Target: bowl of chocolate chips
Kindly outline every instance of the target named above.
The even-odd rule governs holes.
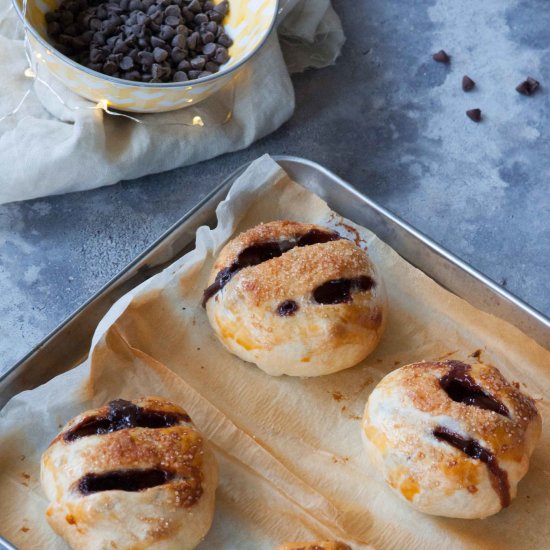
[[[28,0],[13,0],[16,10],[25,24],[32,53],[38,63],[43,63],[48,71],[74,92],[103,106],[130,112],[158,112],[174,110],[195,104],[229,84],[264,43],[273,29],[279,0]]]

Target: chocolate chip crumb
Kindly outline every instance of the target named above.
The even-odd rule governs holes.
[[[280,316],[284,317],[293,315],[299,308],[298,304],[292,300],[286,300],[281,303],[277,308],[277,312]]]
[[[520,94],[528,96],[532,96],[535,92],[540,86],[539,82],[531,77],[529,77],[515,88]]]
[[[475,86],[475,81],[472,80],[469,76],[465,75],[462,80],[462,87],[463,91],[468,92],[472,90]]]
[[[467,111],[466,110],[466,115],[473,121],[477,123],[481,121],[481,110],[477,108],[473,109],[471,109]]]
[[[433,58],[436,62],[445,63],[449,63],[450,61],[450,57],[444,50],[440,50],[439,52],[433,54]]]

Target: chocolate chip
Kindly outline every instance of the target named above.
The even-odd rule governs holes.
[[[203,43],[204,44],[212,43],[215,39],[215,38],[214,34],[208,31],[200,35]]]
[[[476,108],[466,111],[466,115],[473,121],[476,122],[480,122],[482,117],[481,115],[481,111],[479,108]]]
[[[227,48],[228,48],[233,45],[233,41],[227,34],[223,33],[217,39],[218,44]]]
[[[130,49],[128,45],[124,41],[120,40],[118,40],[115,44],[113,51],[115,53],[120,53],[124,54],[128,53]]]
[[[188,23],[189,23],[193,22],[194,18],[195,15],[193,11],[192,11],[186,7],[185,6],[182,10],[182,16],[184,20]]]
[[[154,58],[153,53],[145,51],[142,51],[138,53],[138,62],[145,66],[150,66],[154,62]]]
[[[187,48],[188,44],[187,40],[183,34],[178,34],[173,37],[173,38],[171,42],[172,47],[176,47],[181,49],[184,50]]]
[[[214,10],[210,10],[206,14],[210,20],[211,21],[213,21],[220,24],[224,17],[221,13]]]
[[[277,308],[278,315],[282,317],[286,317],[294,315],[299,308],[298,304],[292,300],[286,300],[281,303]]]
[[[153,55],[154,59],[157,63],[161,63],[166,60],[168,56],[168,52],[164,49],[158,47],[153,50]]]
[[[180,82],[187,81],[188,79],[188,77],[186,73],[182,71],[176,71],[173,76],[173,81],[176,82]]]
[[[450,56],[443,50],[441,50],[436,53],[434,53],[432,57],[436,62],[445,63],[449,63],[450,61]]]
[[[197,70],[191,70],[189,71],[188,72],[188,76],[190,80],[194,80],[198,78],[200,74],[201,71]]]
[[[168,16],[164,18],[165,25],[166,24],[172,27],[177,27],[181,22],[181,17],[179,16]]]
[[[214,6],[213,10],[219,13],[223,16],[227,15],[228,9],[228,1],[224,0],[218,4]]]
[[[190,60],[190,62],[192,69],[198,70],[202,70],[204,68],[206,61],[204,57],[200,56],[199,56]]]
[[[197,32],[193,32],[192,34],[187,37],[186,41],[187,43],[187,47],[191,50],[195,50],[197,47],[199,40],[199,33]]]
[[[212,61],[210,61],[205,64],[205,70],[206,70],[212,73],[217,73],[219,70],[219,65],[216,63]]]
[[[528,96],[532,96],[540,86],[539,82],[531,77],[529,77],[515,88],[520,94]]]
[[[197,25],[199,25],[203,23],[208,23],[209,19],[207,15],[203,13],[198,13],[200,14],[195,15],[194,19],[194,23]]]
[[[150,40],[150,43],[153,48],[158,47],[164,47],[166,46],[166,42],[160,38],[156,37],[157,36],[152,36]]]
[[[157,63],[156,63],[152,65],[151,75],[152,74],[153,79],[161,79],[164,77],[165,73],[164,67]]]
[[[189,3],[188,8],[191,12],[198,13],[201,11],[201,6],[198,0],[193,0]]]
[[[126,80],[137,81],[137,80],[141,80],[141,76],[139,72],[140,71],[135,70],[133,71],[127,72],[123,75]]]
[[[211,42],[209,43],[208,43],[203,46],[202,53],[207,56],[212,56],[216,53],[217,45]]]
[[[187,37],[189,33],[189,30],[185,25],[181,24],[183,25],[178,25],[175,30],[178,35],[182,35],[185,37]]]
[[[177,67],[178,71],[187,71],[191,69],[191,65],[189,61],[186,58],[179,63]]]
[[[53,36],[59,34],[61,28],[59,23],[55,21],[52,21],[47,24],[47,31],[50,36]]]
[[[222,46],[218,46],[214,57],[214,61],[220,65],[224,64],[229,58],[229,55],[226,48]]]
[[[174,63],[178,64],[187,57],[187,52],[180,48],[176,47],[172,50],[171,54],[171,58],[174,62]]]
[[[117,64],[112,61],[108,60],[103,65],[102,70],[104,74],[111,75],[118,71],[118,67]]]
[[[130,56],[126,56],[124,57],[123,57],[120,63],[120,68],[125,71],[128,71],[134,67],[134,61]]]
[[[472,90],[475,86],[475,82],[469,77],[465,75],[462,80],[462,87],[463,91],[468,92]]]
[[[176,35],[176,30],[175,30],[171,27],[168,25],[161,25],[159,35],[162,40],[169,41]]]
[[[106,39],[105,35],[101,32],[95,32],[92,40],[99,46],[105,46],[106,40]]]
[[[90,29],[94,31],[100,31],[102,26],[102,21],[98,18],[93,18],[90,20],[89,27]]]
[[[177,6],[175,5],[171,5],[166,8],[165,13],[166,16],[171,16],[180,17],[181,15],[181,9]]]

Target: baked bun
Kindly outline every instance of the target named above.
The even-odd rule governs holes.
[[[312,542],[288,542],[280,545],[276,550],[352,550],[350,546],[344,543],[336,541],[316,541]]]
[[[504,378],[497,368],[479,363],[470,365],[457,361],[415,363],[400,368],[384,377],[371,394],[366,406],[363,421],[364,445],[373,463],[382,473],[392,489],[415,508],[425,513],[456,518],[483,518],[496,513],[509,504],[516,494],[518,483],[527,472],[530,458],[541,432],[541,419],[533,400]]]
[[[366,357],[376,346],[382,334],[386,315],[385,294],[382,281],[364,250],[335,232],[319,226],[288,221],[277,221],[259,225],[239,235],[223,248],[213,267],[204,299],[209,320],[220,340],[228,350],[244,360],[252,362],[270,375],[314,376],[327,374],[351,367]]]
[[[217,470],[215,458],[183,409],[161,398],[147,397],[130,402],[120,399],[100,408],[82,413],[67,424],[42,455],[41,466],[41,483],[50,503],[46,515],[51,527],[75,549],[97,550],[111,548],[119,550],[141,548],[160,550],[193,549],[209,530],[213,517]]]

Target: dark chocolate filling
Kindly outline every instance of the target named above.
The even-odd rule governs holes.
[[[451,361],[447,363],[451,366],[449,373],[444,376],[440,379],[440,385],[450,398],[454,401],[484,409],[493,411],[504,416],[509,417],[509,411],[505,405],[484,391],[473,379],[468,373],[470,369],[470,365],[457,361]]]
[[[245,268],[255,266],[274,258],[279,257],[288,251],[296,247],[301,247],[316,244],[320,244],[341,239],[340,235],[334,232],[324,231],[313,229],[301,236],[294,239],[267,242],[254,244],[241,251],[234,262],[230,266],[223,269],[218,272],[213,283],[204,290],[202,305],[205,306],[208,300],[229,283],[229,282],[236,273]]]
[[[487,465],[490,474],[491,484],[499,496],[502,507],[506,507],[510,504],[511,498],[507,472],[503,470],[499,467],[497,459],[493,453],[482,446],[476,440],[464,437],[443,427],[438,427],[433,430],[433,435],[439,440],[447,443],[474,459],[480,460]]]
[[[119,399],[112,401],[108,404],[109,410],[107,416],[91,417],[86,419],[65,433],[63,438],[67,441],[72,441],[86,436],[110,433],[124,429],[137,427],[150,428],[161,428],[173,426],[181,421],[190,422],[190,418],[188,415],[146,410],[126,400]]]
[[[292,316],[299,309],[299,305],[295,301],[291,300],[286,300],[281,303],[277,308],[277,314],[283,317]]]
[[[348,303],[352,301],[352,291],[367,291],[372,289],[376,283],[370,276],[360,276],[360,277],[349,279],[342,278],[328,281],[316,288],[313,292],[313,297],[316,302],[320,304],[331,304]]]
[[[140,491],[167,483],[174,477],[172,473],[165,470],[151,468],[153,469],[145,469],[119,470],[99,474],[89,473],[82,477],[78,482],[78,488],[79,492],[85,495],[99,492],[116,490],[132,492]]]

